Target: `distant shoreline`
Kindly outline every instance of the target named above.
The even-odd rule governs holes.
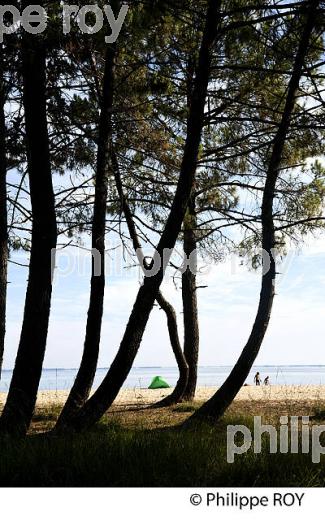
[[[325,368],[325,364],[264,364],[266,365],[260,364],[262,365],[254,365],[251,371],[254,371],[255,369],[268,368],[295,368],[312,367]],[[177,368],[173,365],[165,365],[155,366],[145,365],[143,366],[136,366],[132,367],[133,370],[150,369],[160,369],[164,370],[169,369],[173,369]],[[42,371],[54,371],[58,370],[63,371],[76,371],[80,367],[44,367]],[[221,368],[233,368],[233,365],[226,365],[216,364],[214,365],[198,365],[198,369]],[[2,368],[2,372],[12,372],[14,368]],[[107,370],[111,367],[107,366],[108,367],[98,367],[97,370]]]

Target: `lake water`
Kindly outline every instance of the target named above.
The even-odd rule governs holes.
[[[281,366],[255,366],[247,379],[247,383],[253,384],[253,378],[256,371],[260,372],[262,378],[269,375],[271,384],[286,385],[298,385],[325,384],[325,365],[287,366]],[[157,375],[162,376],[171,386],[176,383],[178,376],[177,368],[173,367],[134,367],[131,371],[124,385],[124,388],[147,388],[153,377]],[[69,390],[72,385],[78,369],[61,369],[44,369],[42,375],[40,386],[40,390]],[[219,386],[225,379],[229,373],[232,367],[228,366],[213,366],[205,367],[201,366],[198,371],[198,386]],[[4,370],[2,376],[0,384],[0,391],[7,391],[9,387],[10,381],[12,374],[12,370]],[[99,385],[107,372],[107,368],[101,368],[97,370],[95,382],[95,388]]]

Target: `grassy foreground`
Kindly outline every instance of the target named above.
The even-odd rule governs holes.
[[[254,454],[252,450],[236,457],[233,464],[227,463],[226,424],[243,424],[253,429],[253,415],[261,415],[264,423],[279,425],[279,415],[312,415],[324,404],[292,403],[257,403],[242,402],[233,404],[222,422],[215,426],[203,425],[194,430],[179,430],[172,427],[182,423],[198,404],[192,405],[181,404],[172,408],[160,410],[114,408],[95,429],[85,434],[61,438],[52,438],[41,434],[50,428],[59,412],[59,408],[37,410],[30,435],[25,439],[17,441],[0,439],[0,486],[199,486],[325,486],[325,460],[316,465],[311,462],[311,455],[268,454],[268,442],[264,442],[262,454]]]

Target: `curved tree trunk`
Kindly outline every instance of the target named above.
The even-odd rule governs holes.
[[[183,309],[184,331],[184,354],[189,367],[189,375],[187,385],[183,395],[183,401],[192,401],[195,395],[197,380],[197,374],[199,347],[199,331],[197,301],[196,281],[197,259],[197,255],[195,231],[196,227],[196,218],[193,198],[191,198],[184,221],[184,237],[183,242],[184,254],[190,263],[182,275],[182,293]]]
[[[7,400],[0,422],[0,431],[16,435],[23,435],[27,432],[34,410],[45,351],[51,302],[52,284],[52,265],[56,243],[56,222],[48,137],[46,105],[46,57],[43,38],[23,32],[22,41],[23,102],[25,117],[28,169],[32,212],[32,239],[29,270],[29,277],[26,295],[23,321],[18,351]]]
[[[7,170],[6,161],[6,130],[4,109],[5,99],[4,82],[3,45],[0,43],[0,380],[1,378],[4,350],[4,346],[6,327],[6,309],[7,287],[8,244],[7,217],[7,205],[6,174]]]
[[[164,311],[166,315],[170,341],[177,364],[179,372],[179,378],[173,392],[158,402],[153,404],[152,407],[155,408],[170,406],[176,404],[182,400],[187,385],[189,373],[189,368],[184,354],[179,339],[176,314],[172,305],[165,299],[160,290],[156,299],[158,303]]]
[[[296,56],[292,74],[288,87],[286,100],[278,130],[274,139],[271,156],[269,163],[263,197],[261,214],[262,222],[262,245],[264,256],[268,258],[269,267],[264,265],[265,272],[263,273],[259,304],[254,324],[248,340],[238,360],[227,379],[217,392],[183,424],[187,425],[192,424],[197,420],[204,418],[216,420],[220,418],[231,403],[244,383],[257,356],[269,323],[274,296],[274,289],[276,273],[276,265],[274,256],[276,243],[273,216],[273,204],[276,183],[278,176],[290,120],[295,104],[295,99],[301,76],[305,58],[309,45],[316,17],[316,11],[320,1],[314,1],[308,2],[308,12]]]
[[[171,394],[164,399],[153,405],[153,407],[158,407],[169,406],[178,402],[181,398],[185,390],[188,378],[188,366],[179,339],[176,313],[173,307],[165,298],[159,289],[156,299],[157,302],[165,313],[167,318],[167,325],[172,348],[179,370],[179,378],[174,390]],[[124,194],[123,187],[120,174],[118,161],[114,150],[112,148],[112,157],[115,181],[121,205],[126,221],[130,237],[132,241],[133,247],[137,255],[140,265],[148,269],[149,266],[144,256],[130,207]]]
[[[182,397],[187,385],[189,369],[179,339],[176,313],[173,307],[166,299],[159,289],[156,300],[166,315],[169,336],[172,348],[179,370],[179,378],[175,387],[171,394],[162,400],[154,404],[152,407],[160,407],[169,406],[178,402]],[[149,266],[144,256],[130,207],[123,192],[123,188],[119,170],[119,167],[115,151],[112,150],[112,156],[115,181],[121,205],[126,221],[130,237],[132,241],[134,249],[137,255],[140,265],[148,269]]]
[[[96,372],[98,360],[103,310],[105,279],[105,237],[108,178],[112,170],[111,156],[109,143],[111,139],[112,129],[112,121],[114,77],[116,45],[108,46],[106,53],[100,116],[99,124],[97,162],[95,181],[95,197],[92,230],[92,249],[93,253],[90,297],[88,311],[85,339],[82,360],[74,383],[64,407],[57,422],[56,429],[64,428],[69,421],[78,411],[88,399]]]
[[[73,420],[70,427],[75,430],[83,430],[90,427],[99,420],[115,399],[131,368],[139,348],[146,325],[164,275],[165,267],[170,257],[171,252],[175,245],[185,214],[192,187],[197,164],[201,134],[204,122],[204,111],[209,80],[213,48],[217,36],[220,19],[220,0],[209,0],[196,77],[193,92],[183,158],[176,193],[168,219],[154,256],[153,263],[160,265],[158,272],[152,276],[146,276],[136,298],[120,347],[110,368],[102,383]]]
[[[175,387],[172,393],[164,399],[153,405],[153,407],[158,407],[169,406],[178,402],[182,397],[185,390],[188,379],[188,366],[180,342],[179,338],[176,313],[172,305],[166,299],[159,289],[156,300],[166,315],[169,336],[172,348],[179,371],[179,378]],[[115,179],[116,185],[122,208],[125,217],[133,247],[137,255],[140,265],[148,269],[149,266],[144,256],[132,214],[126,198],[124,195],[117,158],[115,152],[112,152]]]

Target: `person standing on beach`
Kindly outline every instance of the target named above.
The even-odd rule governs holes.
[[[254,384],[255,382],[256,386],[260,386],[261,382],[261,379],[260,374],[261,373],[257,372],[254,377]]]
[[[268,376],[266,377],[265,378],[263,384],[266,386],[270,385],[269,384],[269,376]]]

